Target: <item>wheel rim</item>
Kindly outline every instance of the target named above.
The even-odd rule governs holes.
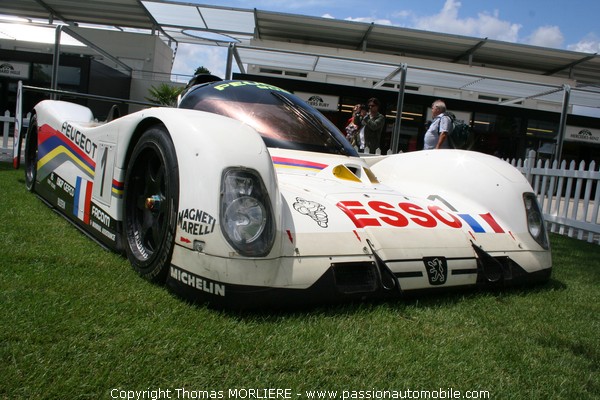
[[[166,233],[167,214],[169,209],[167,202],[169,198],[165,165],[159,152],[153,148],[147,148],[137,156],[131,177],[132,187],[129,192],[130,204],[128,208],[133,236],[135,243],[134,250],[138,258],[149,259],[160,247]]]

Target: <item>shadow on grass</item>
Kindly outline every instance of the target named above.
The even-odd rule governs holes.
[[[14,171],[14,169],[12,163],[12,162],[5,161],[7,162],[1,161],[0,162],[0,172],[5,171]]]
[[[360,313],[366,310],[374,310],[379,307],[384,307],[401,311],[407,308],[430,308],[435,309],[446,307],[453,307],[467,300],[491,296],[504,300],[514,297],[533,296],[540,293],[567,290],[567,285],[559,280],[551,278],[547,282],[541,283],[519,285],[510,287],[494,288],[467,287],[459,288],[448,288],[424,291],[385,298],[376,298],[361,300],[353,300],[288,307],[283,307],[264,309],[237,310],[219,309],[206,304],[190,303],[197,307],[204,308],[237,319],[249,320],[258,318],[264,321],[274,321],[284,319],[311,316],[337,316]]]

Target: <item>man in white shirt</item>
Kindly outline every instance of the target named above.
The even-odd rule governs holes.
[[[432,121],[424,137],[424,150],[433,149],[449,149],[450,147],[448,137],[451,126],[451,121],[449,116],[445,115],[446,109],[445,103],[441,100],[436,100],[432,105]]]

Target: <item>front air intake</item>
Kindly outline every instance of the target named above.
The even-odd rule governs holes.
[[[378,288],[378,275],[377,268],[374,262],[348,262],[346,263],[332,263],[331,267],[333,272],[335,284],[339,291],[344,294],[354,294],[375,292]]]

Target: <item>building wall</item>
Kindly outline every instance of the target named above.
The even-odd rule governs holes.
[[[129,98],[132,100],[146,102],[150,88],[164,82],[177,86],[182,84],[170,82],[171,71],[174,54],[173,50],[156,35],[139,34],[133,33],[80,28],[71,28],[76,32],[133,69],[129,89]],[[114,68],[120,68],[114,62],[99,55],[94,55],[96,60]],[[135,111],[144,107],[139,105],[129,105],[129,111]]]
[[[72,27],[71,29],[100,48],[137,71],[146,71],[158,73],[170,74],[173,60],[173,51],[158,36],[126,32]],[[119,68],[116,64],[96,53],[93,58],[114,68]]]

